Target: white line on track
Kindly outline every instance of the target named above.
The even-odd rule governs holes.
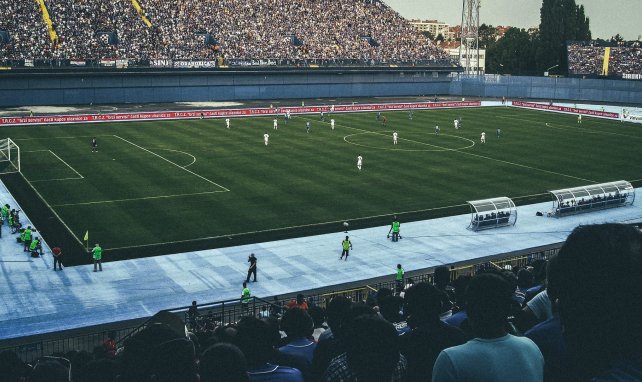
[[[230,191],[229,189],[202,176],[173,162],[170,160],[145,148],[138,145],[126,139],[116,135],[112,135],[115,137],[127,143],[156,156],[161,159],[201,179],[222,189],[226,192]]]
[[[177,197],[190,196],[210,194],[221,193],[226,191],[204,191],[206,192],[189,193],[168,195],[152,196],[146,197],[132,198],[122,199],[108,200],[87,202],[71,203],[53,205],[52,207],[64,207],[71,206],[88,205],[103,204],[130,201],[146,200],[155,199],[170,198]]]

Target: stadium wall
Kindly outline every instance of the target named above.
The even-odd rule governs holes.
[[[441,72],[423,69],[391,69],[361,70],[348,69],[344,70],[313,70],[215,71],[89,72],[33,73],[4,73],[0,78],[0,107],[15,106],[105,104],[182,102],[187,101],[221,101],[257,99],[396,96],[448,94],[450,86],[449,70]]]
[[[642,81],[570,78],[544,77],[524,77],[487,75],[479,78],[460,76],[453,77],[450,88],[450,95],[473,97],[506,97],[512,99],[518,98],[529,99],[544,99],[582,101],[605,102],[631,104],[642,104]]]

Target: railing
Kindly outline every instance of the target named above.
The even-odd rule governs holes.
[[[0,351],[7,350],[15,352],[23,361],[30,362],[42,356],[59,353],[65,353],[71,350],[91,352],[97,346],[101,346],[107,338],[109,330],[101,330],[95,332],[66,338],[36,341],[8,347],[0,347]],[[242,317],[248,315],[257,316],[275,306],[281,307],[294,297],[286,295],[284,298],[272,301],[253,296],[247,305],[241,304],[240,299],[235,299],[197,305],[202,320],[222,325],[236,322]],[[450,279],[454,280],[461,275],[472,275],[481,269],[511,266],[512,268],[525,266],[538,259],[547,259],[558,252],[561,244],[550,248],[522,255],[516,255],[489,260],[473,264],[451,267],[450,272]],[[328,302],[334,297],[340,295],[357,302],[365,302],[369,296],[381,288],[388,288],[395,291],[396,283],[391,275],[390,279],[353,288],[314,294],[309,294],[306,298],[321,307],[326,307]],[[122,327],[115,331],[117,343],[121,346],[127,338],[131,337],[155,321],[151,318],[136,326]],[[177,308],[169,309],[164,311],[181,315],[186,325],[191,330],[196,328],[187,315],[190,305]],[[415,283],[422,282],[434,283],[432,270],[426,273],[416,274],[411,277]]]

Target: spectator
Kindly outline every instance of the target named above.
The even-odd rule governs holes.
[[[2,351],[0,354],[0,371],[2,372],[3,376],[1,380],[9,382],[21,381],[24,376],[25,378],[29,370],[29,367],[25,363],[20,360],[16,354],[10,351]]]
[[[439,355],[433,369],[432,382],[453,381],[490,381],[499,382],[520,381],[524,382],[542,381],[544,364],[542,354],[534,343],[529,339],[508,334],[506,330],[507,318],[510,311],[512,289],[506,280],[498,274],[485,273],[474,276],[469,285],[466,300],[468,315],[472,329],[476,337],[464,344],[445,349]]]
[[[345,323],[342,329],[346,346],[346,352],[334,358],[325,373],[324,380],[328,382],[340,381],[353,382],[359,381],[386,382],[406,381],[407,371],[407,364],[404,356],[399,353],[398,335],[393,325],[374,315],[361,315]]]
[[[280,351],[279,347],[284,346],[287,342],[287,338],[282,338],[281,336],[283,332],[280,331],[279,320],[272,317],[261,319],[268,325],[269,335],[271,339],[271,351],[268,363],[276,365],[286,366],[297,369],[302,373],[303,377],[306,381],[311,379],[310,368],[308,361],[300,355],[287,353]]]
[[[99,359],[90,361],[76,372],[76,365],[74,365],[74,369],[73,382],[116,382],[119,371],[119,364],[115,360],[109,359]]]
[[[559,278],[559,311],[564,330],[564,336],[573,365],[576,380],[608,380],[629,381],[640,380],[642,376],[642,310],[638,307],[642,297],[642,290],[639,285],[642,274],[642,233],[634,227],[616,224],[603,224],[577,227],[569,236],[558,254],[559,272],[564,276]]]
[[[328,329],[325,323],[325,310],[318,306],[313,306],[308,309],[308,313],[312,319],[314,324],[314,330],[312,335],[315,341],[318,341],[320,336]]]
[[[334,296],[328,304],[326,312],[328,329],[321,334],[319,338],[319,344],[328,339],[333,338],[333,328],[338,328],[342,319],[349,309],[351,305],[351,301],[347,298],[343,296]]]
[[[287,334],[287,344],[279,348],[280,351],[289,354],[293,354],[305,359],[308,363],[308,367],[311,366],[314,350],[317,344],[309,339],[312,335],[314,328],[314,324],[312,318],[308,315],[306,311],[297,308],[287,309],[281,320],[281,329]]]
[[[156,346],[150,354],[151,361],[150,376],[151,381],[164,382],[199,382],[198,369],[194,344],[189,339],[183,338],[177,338],[162,343]]]
[[[553,317],[543,322],[538,324],[526,332],[524,335],[534,341],[542,353],[545,361],[544,376],[544,380],[551,382],[564,381],[568,379],[569,362],[568,355],[562,334],[562,327],[556,303],[558,299],[560,278],[565,277],[559,270],[559,262],[556,254],[548,261],[547,272],[548,287],[547,292],[551,300],[553,309]]]
[[[345,299],[337,296],[330,303],[335,306],[329,306],[329,319],[336,314],[332,319],[331,328],[333,331],[332,337],[319,343],[314,353],[312,368],[312,372],[316,380],[320,380],[324,378],[325,373],[332,360],[346,351],[346,331],[350,329],[343,326],[348,322],[361,315],[377,316],[376,312],[371,308],[364,304],[354,304],[350,303],[346,308],[345,303]],[[335,312],[330,313],[331,310]]]
[[[153,324],[148,326],[140,332],[125,340],[123,354],[121,358],[122,372],[120,379],[123,382],[135,382],[146,381],[152,373],[152,355],[155,348],[164,342],[181,337],[167,325],[161,324]]]
[[[247,363],[244,355],[238,347],[229,343],[218,343],[208,348],[203,354],[200,360],[200,374],[201,382],[250,382],[247,372]]]
[[[287,304],[287,308],[290,309],[295,308],[295,307],[305,311],[309,310],[308,309],[308,304],[305,299],[305,296],[300,293],[296,295],[296,300],[292,300]]]
[[[410,328],[407,324],[402,314],[404,299],[398,296],[386,296],[384,299],[379,299],[379,304],[378,306],[380,315],[387,321],[393,324],[400,335],[410,330]]]
[[[440,266],[434,269],[434,284],[437,289],[442,293],[442,305],[441,319],[444,320],[448,318],[452,315],[452,302],[454,299],[454,292],[453,288],[449,285],[450,281],[450,271],[449,267],[445,266]]]
[[[248,373],[252,382],[272,381],[295,382],[302,382],[303,378],[301,373],[298,369],[272,364],[268,362],[272,351],[272,344],[268,324],[256,318],[247,316],[241,319],[238,324],[238,333],[236,337],[236,343],[245,356],[248,363]]]
[[[401,352],[406,358],[408,362],[408,381],[425,381],[431,379],[433,366],[440,351],[446,348],[462,344],[466,341],[462,331],[440,320],[442,293],[433,286],[426,283],[419,283],[408,289],[404,298],[405,310],[409,314],[408,321],[412,330],[400,336],[400,344]]]

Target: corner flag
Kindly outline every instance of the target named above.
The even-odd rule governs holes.
[[[84,240],[83,238],[84,241],[88,241],[88,232],[87,230],[84,236]]]

